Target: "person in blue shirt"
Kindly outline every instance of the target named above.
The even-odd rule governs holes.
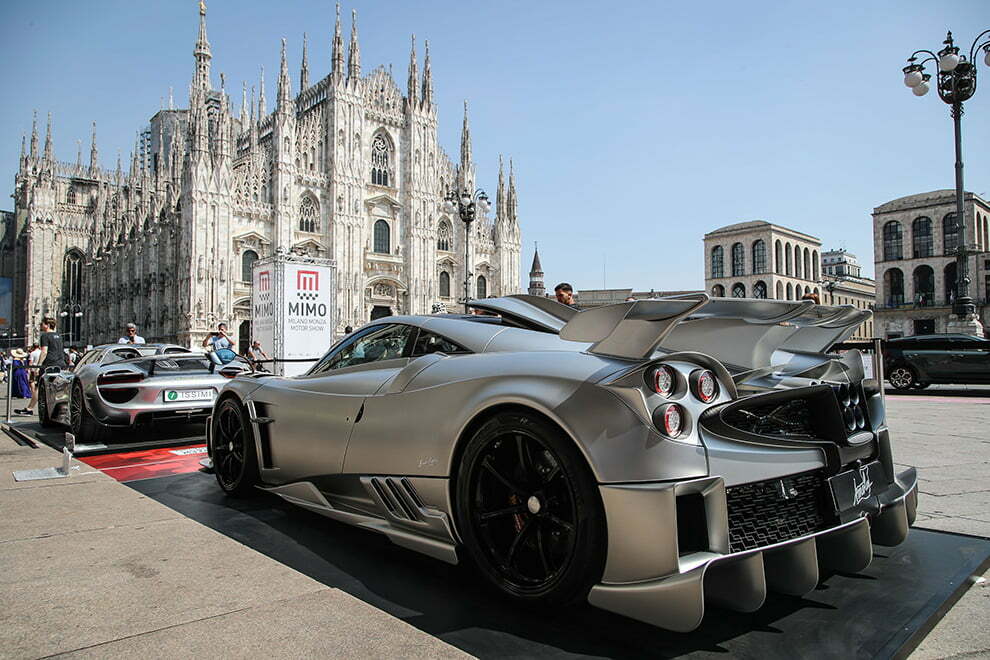
[[[233,343],[227,333],[227,324],[220,322],[216,331],[209,334],[204,340],[202,344],[205,347],[210,347],[217,359],[224,364],[228,363],[236,357],[236,353],[232,349]]]

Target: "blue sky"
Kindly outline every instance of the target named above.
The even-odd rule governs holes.
[[[448,153],[457,154],[462,99],[469,99],[479,182],[494,195],[498,153],[515,158],[526,272],[537,240],[548,285],[566,279],[579,288],[595,288],[605,286],[644,289],[700,288],[703,283],[702,234],[725,224],[761,218],[819,236],[827,247],[845,247],[858,255],[872,275],[872,208],[898,196],[953,186],[952,127],[947,108],[933,93],[918,100],[903,86],[900,68],[914,48],[938,48],[948,28],[967,46],[990,22],[987,1],[677,2],[376,1],[343,3],[344,16],[357,9],[364,72],[389,63],[404,90],[411,32],[430,41],[442,141]],[[30,132],[31,110],[54,113],[57,158],[73,162],[79,138],[87,160],[90,122],[96,119],[102,164],[111,169],[120,150],[126,168],[135,133],[159,107],[172,85],[177,105],[185,105],[197,25],[196,2],[43,1],[4,4],[0,11],[3,102],[0,107],[0,175],[12,191],[21,134]],[[308,33],[311,80],[327,74],[334,9],[328,0],[268,2],[209,0],[208,17],[215,87],[223,71],[239,108],[241,80],[256,84],[260,65],[265,65],[269,108],[274,102],[280,38],[286,36],[295,90],[303,31]],[[990,71],[980,60],[982,87],[967,105],[963,129],[967,188],[988,197],[990,188]]]

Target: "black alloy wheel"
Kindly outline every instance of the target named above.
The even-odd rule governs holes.
[[[77,382],[73,387],[69,402],[70,422],[70,428],[78,444],[86,444],[97,441],[101,434],[102,427],[90,414],[86,409],[82,385]]]
[[[235,398],[227,398],[222,401],[214,413],[211,432],[211,451],[213,467],[218,484],[226,493],[237,496],[243,496],[251,493],[259,481],[258,467],[253,439],[243,407]]]
[[[38,408],[39,423],[44,428],[49,428],[55,426],[55,424],[51,418],[47,400],[46,389],[44,383],[39,383]]]
[[[544,420],[520,413],[503,413],[484,424],[466,446],[457,481],[457,520],[466,548],[485,577],[503,593],[530,603],[563,604],[582,599],[602,575],[606,547],[604,515],[596,483],[579,452],[565,435]]]
[[[888,376],[889,383],[899,390],[907,390],[913,388],[917,380],[913,370],[910,367],[901,365],[896,367],[891,370]]]

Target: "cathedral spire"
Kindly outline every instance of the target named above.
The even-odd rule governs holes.
[[[309,86],[309,72],[307,50],[307,36],[305,31],[303,35],[302,57],[300,75],[300,92],[305,91]]]
[[[410,60],[408,70],[407,95],[410,106],[414,107],[417,105],[418,85],[418,72],[416,56],[415,34],[413,33],[411,43]]]
[[[257,122],[261,122],[267,114],[267,107],[265,93],[264,66],[261,67],[259,89],[258,112]]]
[[[175,110],[173,92],[173,87],[169,86],[168,107],[169,110]]]
[[[506,219],[506,196],[503,158],[501,154],[499,156],[498,185],[496,197],[496,219],[500,221]]]
[[[248,118],[249,114],[248,105],[247,89],[247,85],[246,81],[242,81],[242,101],[239,118],[242,124],[242,129],[244,123]]]
[[[48,114],[46,135],[44,149],[44,160],[49,161],[53,161],[52,132],[52,115],[50,111]]]
[[[37,120],[37,112],[35,109],[33,112],[32,129],[30,147],[30,155],[31,159],[36,159],[38,156],[38,143]]]
[[[207,38],[206,23],[206,6],[204,1],[200,0],[199,5],[199,15],[200,17],[198,38],[194,50],[194,55],[196,62],[196,69],[194,79],[194,87],[198,90],[205,92],[210,91],[210,67],[211,55],[210,46]]]
[[[77,168],[81,168],[82,166],[81,140],[77,138],[77,157],[76,164]]]
[[[98,151],[96,137],[96,122],[92,121],[92,134],[90,160],[90,169],[94,174],[98,168]]]
[[[510,163],[509,184],[507,196],[508,216],[511,222],[515,223],[517,220],[517,201],[515,177],[513,163],[513,161],[510,157]]]
[[[255,87],[253,84],[251,87],[251,93],[250,112],[249,121],[253,124],[255,120],[254,114],[256,106],[256,92]]]
[[[466,173],[472,161],[472,149],[468,113],[468,103],[466,99],[464,102],[464,111],[460,151],[460,164],[462,171]]]
[[[424,105],[429,106],[433,104],[433,88],[431,66],[429,46],[429,41],[425,40],[424,70],[422,84],[422,100]]]
[[[343,78],[344,74],[344,62],[343,45],[341,28],[340,3],[336,3],[336,19],[334,36],[332,42],[332,61],[331,72],[338,80]]]
[[[282,37],[281,46],[281,53],[280,70],[278,82],[277,103],[277,107],[281,109],[285,107],[291,99],[291,84],[289,76],[286,52],[286,39]]]
[[[352,9],[352,25],[348,56],[348,79],[352,79],[357,80],[361,76],[360,49],[358,39],[356,9]]]
[[[23,163],[26,156],[26,137],[22,132],[22,137],[20,153],[19,162]]]

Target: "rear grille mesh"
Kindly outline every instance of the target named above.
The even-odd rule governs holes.
[[[789,540],[824,529],[826,525],[822,505],[825,483],[821,470],[798,475],[726,488],[726,494],[729,524],[730,552],[738,552],[758,548]]]

